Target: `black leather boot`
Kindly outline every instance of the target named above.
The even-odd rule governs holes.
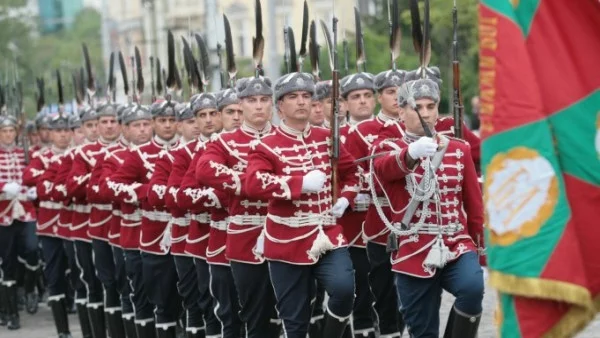
[[[59,338],[72,338],[69,330],[69,326],[64,295],[62,295],[62,299],[60,296],[49,297],[48,303],[51,308],[57,331]]]
[[[339,318],[333,317],[327,310],[324,315],[324,324],[322,336],[329,338],[342,338],[345,332],[347,327],[349,327],[349,322],[347,318],[340,320]]]
[[[109,334],[111,338],[126,338],[125,327],[122,319],[122,315],[121,311],[112,311],[108,312],[104,312],[107,319],[107,325]]]
[[[76,310],[80,324],[81,329],[83,338],[93,338],[90,320],[87,309],[86,304],[82,303],[77,303],[76,306]],[[65,305],[67,301],[65,299]]]
[[[122,320],[125,331],[126,337],[129,338],[138,338],[136,331],[136,327],[134,321],[134,317],[135,316],[132,315],[124,317],[123,315]]]
[[[92,306],[89,304],[87,304],[87,310],[91,325],[92,333],[93,338],[106,338],[106,323],[104,315],[104,308],[102,305]]]
[[[6,303],[6,310],[7,328],[10,330],[16,330],[20,328],[20,320],[18,312],[18,304],[17,289],[16,282],[12,282],[7,284],[5,281]]]
[[[26,267],[24,274],[25,301],[25,309],[29,314],[33,314],[37,313],[38,309],[38,296],[35,291],[36,280],[37,276],[37,270],[32,270]]]
[[[186,331],[186,338],[205,338],[206,336],[205,328],[203,327],[201,328],[187,328]]]
[[[6,326],[7,324],[7,306],[6,287],[2,284],[0,282],[0,326]]]
[[[142,323],[135,323],[136,330],[137,336],[139,338],[155,338],[156,334],[154,322],[146,322]]]
[[[473,316],[468,315],[459,311],[455,307],[454,306],[449,316],[448,321],[444,335],[444,338],[476,338],[481,316],[481,314]]]

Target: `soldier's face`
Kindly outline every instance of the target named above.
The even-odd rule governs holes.
[[[309,119],[309,123],[312,125],[319,126],[323,125],[324,120],[325,118],[323,108],[323,106],[321,102],[316,100],[313,100],[311,104],[311,111]]]
[[[382,90],[378,95],[378,100],[380,104],[383,111],[388,115],[394,117],[399,117],[399,107],[397,97],[397,87],[389,87]]]
[[[311,110],[312,95],[306,91],[297,91],[286,94],[278,101],[278,109],[281,113],[284,120],[294,121],[301,122],[308,122]]]
[[[189,118],[178,122],[178,133],[182,136],[184,140],[189,141],[196,138],[200,135],[200,124],[196,118]]]
[[[80,128],[85,136],[86,139],[90,141],[96,141],[98,138],[98,132],[97,127],[98,121],[96,120],[90,120],[92,121],[87,121],[83,123],[81,128]]]
[[[253,96],[245,97],[241,99],[241,107],[243,111],[244,121],[251,126],[260,130],[266,126],[267,122],[271,120],[273,103],[271,96],[266,96]]]
[[[49,135],[52,143],[56,148],[62,149],[66,149],[69,145],[71,141],[72,135],[72,134],[71,130],[67,129],[57,129],[59,130],[54,130],[50,131]]]
[[[80,145],[84,143],[86,139],[86,136],[84,132],[80,126],[79,128],[77,128],[73,129],[72,134],[72,138],[74,145]]]
[[[330,97],[324,98],[326,99],[321,100],[322,108],[324,116],[325,119],[330,120],[331,116],[332,98]]]
[[[375,100],[374,95],[372,90],[366,89],[356,90],[349,93],[346,100],[347,108],[351,117],[356,120],[361,121],[369,118],[373,115],[373,111],[375,106]]]
[[[201,132],[204,136],[208,137],[214,133],[220,131],[223,127],[220,113],[216,109],[212,108],[206,108],[199,110],[196,114],[197,118],[200,125]]]
[[[110,116],[103,116],[99,118],[97,127],[99,136],[108,141],[114,141],[119,137],[121,129],[117,121],[116,117]]]
[[[29,138],[29,141],[30,145],[37,145],[41,143],[41,138],[39,133],[35,132],[28,134]]]
[[[222,125],[224,130],[229,131],[234,130],[240,127],[242,123],[243,119],[243,111],[240,104],[231,104],[224,107],[221,112]]]
[[[17,135],[17,132],[15,127],[4,127],[0,129],[0,143],[4,146],[8,146],[14,143],[16,139]]]
[[[49,129],[45,128],[39,128],[39,133],[41,140],[42,143],[47,143],[51,142],[50,131]]]
[[[129,137],[129,141],[135,145],[139,145],[148,142],[152,137],[152,124],[150,120],[140,120],[136,121],[130,122],[127,128],[128,129],[127,133]]]
[[[177,130],[177,125],[175,116],[160,116],[153,119],[153,128],[156,135],[161,138],[165,140],[169,140],[173,138],[176,134]]]
[[[424,131],[417,114],[417,110],[430,129],[433,131],[439,114],[438,111],[438,103],[428,98],[424,98],[416,100],[416,108],[414,108],[409,105],[401,112],[401,117],[404,122],[406,131],[421,136],[425,135]]]

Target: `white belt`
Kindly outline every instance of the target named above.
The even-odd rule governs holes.
[[[189,226],[191,218],[192,217],[172,217],[171,220],[172,224],[175,225],[182,227],[186,227]]]
[[[91,211],[91,205],[87,204],[86,205],[80,204],[73,204],[73,210],[74,212],[83,213],[90,213]]]
[[[227,231],[227,226],[229,222],[229,217],[225,219],[220,221],[210,221],[210,227],[223,231]]]
[[[113,205],[111,204],[92,204],[91,206],[96,209],[104,211],[109,211],[113,210]]]
[[[43,201],[41,202],[40,203],[40,207],[47,209],[54,210],[60,210],[63,208],[63,204],[61,203],[54,202],[48,201]]]
[[[203,224],[210,223],[210,215],[207,213],[203,213],[199,214],[192,214],[190,218],[200,223],[205,223]]]
[[[10,201],[16,199],[20,201],[28,201],[27,195],[22,193],[20,193],[15,197],[11,195],[12,196],[8,196],[6,193],[0,193],[0,200],[5,201]]]
[[[112,215],[114,216],[121,217],[122,213],[121,214],[121,210],[117,209],[113,209],[112,211]]]
[[[152,221],[164,222],[168,222],[171,221],[172,217],[173,216],[169,213],[164,211],[144,211],[146,210],[142,211],[142,216]]]
[[[330,215],[312,214],[304,216],[284,217],[268,214],[267,217],[276,223],[295,228],[310,226],[327,225],[336,225],[336,218]]]
[[[361,212],[369,210],[368,209],[370,204],[370,200],[369,202],[359,202],[354,204],[354,208],[351,209],[354,211]]]
[[[141,212],[138,210],[137,209],[134,213],[130,214],[122,214],[121,217],[123,220],[132,221],[141,221]]]
[[[263,226],[266,222],[266,216],[258,215],[235,215],[229,217],[230,222],[239,225]]]
[[[377,197],[377,201],[380,206],[385,207],[390,207],[389,200],[387,198],[383,197]],[[372,201],[370,203],[374,205],[374,200],[370,200]]]

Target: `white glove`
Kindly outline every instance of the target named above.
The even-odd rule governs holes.
[[[32,201],[37,199],[37,191],[35,187],[32,187],[28,189],[26,193],[26,196],[28,200]]]
[[[2,191],[7,194],[8,199],[14,199],[19,193],[21,189],[21,185],[19,183],[13,182],[9,182],[4,185]]]
[[[342,217],[342,216],[349,205],[349,201],[344,197],[340,197],[337,201],[331,210],[331,214],[335,217],[338,218]]]
[[[371,196],[368,194],[358,193],[360,194],[357,194],[354,200],[354,203],[357,204],[369,204],[371,199]]]
[[[436,142],[432,138],[426,137],[422,137],[408,145],[408,153],[411,158],[415,160],[424,157],[429,157],[434,155],[437,150],[438,146]]]
[[[306,174],[303,178],[302,187],[302,193],[312,193],[320,191],[323,187],[327,178],[325,173],[319,170],[312,170]]]

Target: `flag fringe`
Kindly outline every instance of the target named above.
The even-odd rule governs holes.
[[[600,311],[600,296],[593,299],[591,293],[583,286],[566,282],[536,278],[519,277],[491,270],[489,280],[490,284],[500,292],[513,295],[530,298],[537,298],[552,301],[568,303],[573,307],[542,337],[547,338],[558,338],[571,337],[583,329],[590,321],[594,319],[596,313]]]

